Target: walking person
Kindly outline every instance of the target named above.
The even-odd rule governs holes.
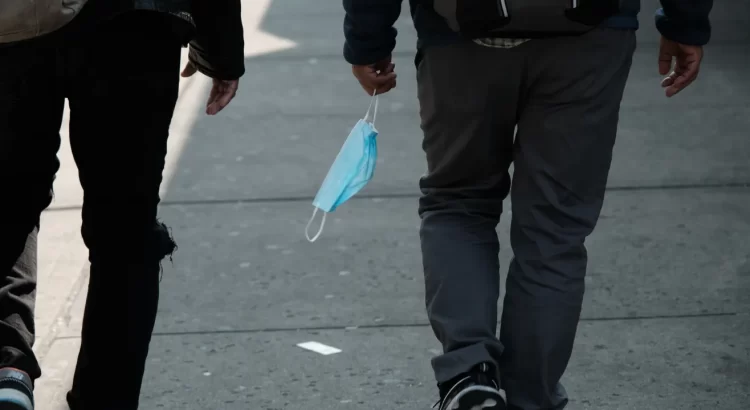
[[[36,275],[36,237],[42,211],[51,203],[53,181],[59,166],[57,155],[65,98],[69,100],[71,145],[84,193],[81,234],[89,250],[90,280],[83,322],[81,346],[73,383],[67,398],[71,410],[136,410],[158,304],[160,264],[176,247],[165,225],[156,219],[170,123],[178,94],[181,48],[190,42],[190,58],[183,77],[200,71],[214,79],[206,113],[216,114],[229,103],[236,93],[239,78],[244,74],[244,46],[239,0],[3,0],[0,11],[0,189],[3,206],[0,241],[0,410],[33,410],[33,383],[42,373],[33,352]]]
[[[489,0],[410,0],[411,12],[418,33],[417,74],[421,122],[428,170],[420,182],[421,241],[426,289],[426,308],[432,328],[445,352],[431,361],[440,393],[440,410],[510,409],[515,410],[560,410],[569,402],[560,380],[570,359],[583,301],[587,256],[584,242],[594,229],[602,208],[618,123],[620,105],[635,49],[639,0],[521,1]],[[366,93],[384,93],[396,86],[396,75],[390,57],[396,43],[394,24],[401,12],[401,0],[345,0],[345,56]],[[663,0],[655,22],[662,35],[658,65],[667,97],[674,96],[696,79],[702,57],[702,46],[709,41],[711,0]],[[496,333],[499,290],[499,243],[496,231],[505,197],[510,194],[512,204],[510,242],[514,255],[509,268],[499,338]]]

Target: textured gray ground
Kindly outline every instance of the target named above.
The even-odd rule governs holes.
[[[165,264],[161,307],[142,398],[143,409],[383,409],[427,409],[436,399],[429,361],[439,347],[426,325],[416,216],[417,180],[424,170],[412,60],[415,36],[406,13],[398,23],[401,33],[395,58],[400,77],[398,89],[382,98],[378,123],[380,158],[376,177],[363,193],[332,215],[323,238],[311,245],[302,234],[312,208],[310,201],[348,131],[369,103],[340,56],[342,10],[339,0],[245,0],[248,68],[235,104],[217,118],[201,115],[208,83],[198,78],[185,83],[175,119],[161,217],[172,226],[180,245],[173,264]],[[657,37],[650,14],[658,2],[644,1],[639,45],[626,95],[608,197],[598,229],[589,241],[590,263],[584,318],[565,383],[573,399],[570,409],[742,409],[750,406],[750,111],[749,48],[750,3],[740,0],[717,2],[714,13],[715,35],[698,82],[674,100],[664,99],[656,70]],[[65,150],[56,201],[44,217],[40,305],[40,351],[46,372],[37,389],[40,409],[60,410],[76,353],[85,286],[85,253],[77,236],[80,198],[70,157]],[[327,357],[300,349],[295,344],[312,340],[344,350]],[[497,228],[503,239],[502,266],[509,264],[508,217]]]

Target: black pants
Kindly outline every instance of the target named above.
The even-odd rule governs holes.
[[[438,383],[446,382],[484,361],[496,364],[512,410],[562,410],[568,399],[559,381],[570,359],[583,299],[587,257],[584,241],[596,225],[603,202],[617,129],[619,109],[635,46],[634,31],[598,29],[579,37],[534,40],[511,49],[488,48],[470,42],[427,49],[418,70],[419,94],[428,172],[420,183],[423,195],[420,201],[421,234],[428,315],[435,334],[443,344],[445,354],[435,358],[433,364]],[[515,255],[509,267],[500,336],[496,337],[499,290],[499,244],[496,228],[508,193],[512,202],[510,244]],[[514,164],[512,179],[508,169]]]
[[[77,22],[52,37],[0,48],[0,191],[2,205],[0,243],[0,367],[11,366],[26,371],[35,379],[42,373],[32,351],[34,332],[33,312],[36,282],[36,235],[41,213],[51,202],[52,184],[59,164],[56,156],[65,98],[69,99],[71,144],[84,194],[82,233],[91,264],[90,279],[82,333],[82,345],[69,401],[71,409],[136,409],[158,303],[160,261],[176,247],[164,225],[157,221],[157,209],[169,128],[178,92],[181,41],[173,32],[165,14],[132,11],[98,27],[73,29]]]

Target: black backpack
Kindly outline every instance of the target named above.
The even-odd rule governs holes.
[[[561,35],[578,35],[589,31],[620,11],[621,0],[422,0],[426,7],[434,11],[445,19],[452,30],[470,38],[489,37],[534,38]]]

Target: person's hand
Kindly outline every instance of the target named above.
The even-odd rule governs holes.
[[[697,78],[703,56],[703,48],[700,46],[684,45],[663,37],[661,39],[659,57],[659,74],[668,76],[661,81],[662,88],[666,88],[666,96],[671,97],[678,93],[689,85]]]
[[[352,65],[352,72],[368,95],[373,95],[373,91],[379,95],[387,92],[396,87],[396,80],[397,76],[394,70],[396,65],[391,62],[390,56],[372,65]]]
[[[232,100],[236,95],[238,88],[239,80],[225,80],[213,79],[213,84],[206,107],[206,113],[209,115],[215,115],[225,108]],[[190,77],[198,71],[196,66],[190,62],[188,62],[181,74],[182,77]]]

